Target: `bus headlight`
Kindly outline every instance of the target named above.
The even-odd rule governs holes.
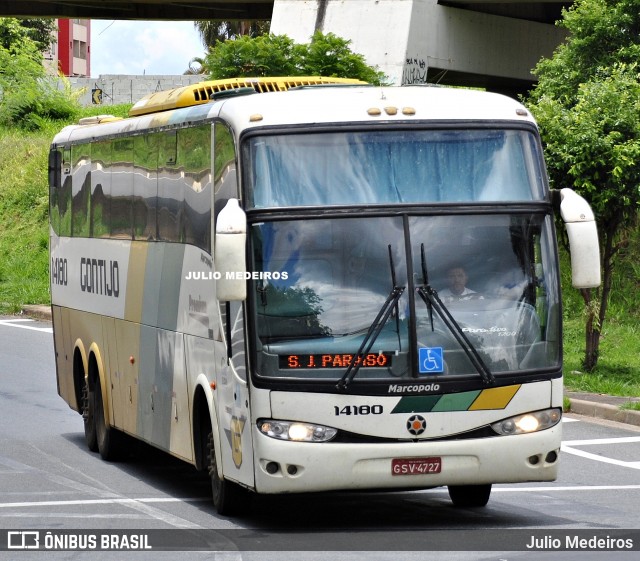
[[[491,427],[498,435],[510,435],[530,433],[547,429],[553,427],[561,420],[562,412],[560,408],[553,408],[520,415],[508,418],[492,424]]]
[[[258,422],[258,428],[263,434],[276,439],[300,442],[324,442],[329,441],[335,437],[337,433],[337,429],[315,424],[290,421],[270,420],[262,420]]]

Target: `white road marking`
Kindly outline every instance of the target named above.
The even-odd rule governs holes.
[[[174,497],[142,497],[137,499],[129,498],[95,499],[48,501],[33,501],[0,503],[0,509],[24,509],[48,507],[84,506],[97,505],[123,505],[134,508],[145,514],[143,510],[136,507],[143,505],[170,503],[182,503],[207,502],[211,500],[206,497],[188,497],[184,498]],[[519,487],[510,485],[502,487],[494,485],[492,492],[502,493],[569,492],[622,491],[640,490],[640,485],[609,485],[587,486],[535,486]],[[111,514],[111,518],[138,518],[134,515],[117,515]],[[443,489],[424,490],[422,493],[442,493]],[[82,517],[100,517],[100,514],[86,514]],[[150,515],[157,520],[157,512]],[[0,511],[0,518],[7,516]],[[192,528],[201,528],[195,523]],[[179,523],[178,527],[187,527]],[[60,512],[61,517],[66,516]]]
[[[22,323],[34,322],[30,319],[12,319],[10,320],[0,320],[0,324],[5,326],[31,330],[36,331],[49,333],[53,333],[53,329],[50,327],[38,327],[29,325],[25,325]]]
[[[602,485],[600,486],[561,486],[517,487],[513,486],[505,487],[493,487],[492,492],[538,492],[542,491],[546,492],[587,491],[615,491],[619,490],[623,491],[636,490],[640,490],[640,485]]]
[[[81,493],[86,493],[100,496],[98,499],[59,501],[32,501],[5,503],[0,503],[0,510],[4,508],[15,508],[44,506],[106,504],[121,504],[148,517],[160,521],[177,528],[201,529],[201,526],[188,520],[152,506],[153,502],[178,502],[182,500],[177,498],[139,500],[131,498],[127,498],[107,489],[101,489],[98,482],[94,485],[88,485],[64,476],[44,473],[44,477],[48,480],[64,487],[69,488]],[[14,473],[28,473],[37,474],[42,472],[37,468],[0,456],[0,464],[10,467]],[[33,446],[34,450],[39,450],[42,456],[50,458],[53,462],[67,466],[58,459]],[[91,480],[90,476],[83,474],[87,478]]]
[[[570,454],[588,459],[622,467],[633,469],[640,469],[640,461],[625,461],[587,452],[573,447],[580,446],[600,445],[621,444],[640,443],[640,437],[621,437],[619,438],[593,439],[587,440],[576,440],[563,442],[561,446],[561,451]]]
[[[567,446],[561,445],[561,451],[565,453],[573,454],[573,455],[600,462],[633,469],[640,469],[640,462],[629,462],[606,457],[571,448]]]
[[[563,445],[572,446],[586,446],[591,445],[612,444],[631,443],[635,443],[640,442],[640,436],[636,437],[623,437],[613,438],[599,439],[579,440],[567,441],[563,442]]]
[[[149,498],[137,498],[139,499],[127,498],[93,499],[58,501],[33,501],[4,503],[0,503],[0,508],[18,508],[31,507],[54,506],[75,506],[90,505],[121,504],[130,505],[138,503],[148,504],[159,503],[193,502],[208,501],[208,498],[188,498],[166,497],[151,497]]]
[[[180,517],[154,507],[153,503],[171,503],[193,501],[204,501],[210,499],[200,498],[194,499],[170,498],[149,498],[143,499],[121,498],[54,501],[30,501],[22,502],[0,503],[0,512],[4,509],[13,509],[52,507],[81,506],[96,505],[119,504],[136,511],[143,515],[145,519],[151,518],[165,523],[176,528],[201,529],[204,527]],[[112,515],[111,518],[128,518],[132,515]],[[66,515],[61,512],[60,517],[64,518]],[[5,516],[1,513],[0,517]]]

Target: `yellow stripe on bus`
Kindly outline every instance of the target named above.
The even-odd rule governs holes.
[[[502,387],[485,389],[479,394],[477,398],[469,408],[468,411],[479,410],[483,410],[504,409],[519,390],[522,385],[513,385]]]

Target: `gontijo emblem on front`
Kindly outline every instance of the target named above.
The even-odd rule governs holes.
[[[420,415],[412,415],[408,420],[406,425],[407,429],[412,435],[417,436],[423,433],[426,429],[426,422],[425,418]]]

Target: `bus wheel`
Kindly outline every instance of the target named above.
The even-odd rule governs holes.
[[[107,424],[105,416],[104,405],[100,381],[96,380],[93,394],[95,430],[98,450],[102,458],[107,461],[113,461],[121,458],[123,445],[121,441],[121,434]]]
[[[88,449],[93,452],[97,452],[98,448],[96,432],[94,400],[93,393],[89,391],[89,386],[87,380],[84,381],[82,395],[82,415],[84,423],[84,427],[85,439]]]
[[[488,502],[492,487],[491,483],[484,485],[472,485],[450,486],[448,488],[449,495],[455,507],[484,507]]]
[[[245,505],[246,495],[245,491],[238,485],[222,478],[218,474],[217,463],[215,455],[214,441],[213,432],[210,432],[207,446],[208,450],[208,469],[211,480],[213,503],[218,514],[226,516],[238,514],[242,511]]]

